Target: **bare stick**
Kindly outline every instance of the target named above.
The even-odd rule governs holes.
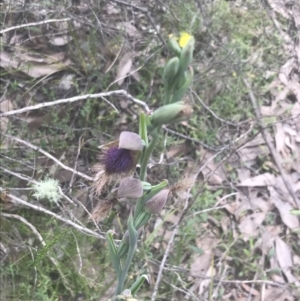
[[[75,170],[72,168],[65,165],[56,158],[47,152],[40,148],[34,145],[29,142],[23,140],[19,138],[2,133],[1,134],[8,138],[12,139],[29,147],[43,154],[47,157],[55,162],[64,169],[70,171],[79,176],[86,179],[86,180],[93,181],[93,178],[86,175],[85,174]]]
[[[274,148],[270,134],[264,127],[261,120],[261,115],[259,106],[257,101],[252,91],[251,87],[249,83],[245,78],[244,81],[245,84],[249,90],[248,94],[254,108],[257,119],[257,121],[261,129],[263,137],[273,158],[274,162],[276,165],[281,175],[286,188],[292,197],[295,203],[298,207],[300,210],[300,201],[296,195],[287,178],[284,170],[281,163],[281,160]]]
[[[91,99],[100,98],[108,96],[120,95],[124,96],[133,102],[143,106],[146,112],[150,112],[148,105],[144,102],[140,100],[135,98],[129,94],[124,90],[117,90],[113,91],[100,93],[82,95],[64,99],[60,99],[55,101],[47,102],[30,106],[23,108],[2,113],[0,113],[0,117],[8,116],[18,114],[35,110],[43,108],[60,104],[69,103],[87,99]]]
[[[38,182],[31,178],[26,175],[18,173],[16,173],[1,166],[0,167],[1,169],[10,174],[14,176],[23,180],[25,180],[31,183],[37,184]]]
[[[14,30],[31,26],[41,25],[49,23],[58,22],[63,22],[71,20],[71,18],[66,18],[62,19],[50,19],[38,22],[29,23],[25,24],[19,25],[12,27],[1,30],[0,33],[1,34]]]
[[[101,239],[106,239],[105,237],[85,227],[79,225],[54,213],[40,206],[35,205],[25,201],[7,192],[6,196],[10,198],[12,202],[16,204],[20,204],[33,209],[37,211],[39,211],[51,216],[73,227],[81,232],[88,234]]]

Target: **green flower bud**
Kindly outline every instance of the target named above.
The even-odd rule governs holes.
[[[179,65],[179,69],[178,73],[179,75],[184,73],[187,69],[191,62],[192,62],[193,58],[194,45],[195,41],[193,37],[191,36],[187,43],[182,50],[180,56],[179,61],[180,59]]]
[[[177,56],[180,56],[181,52],[181,49],[178,43],[176,38],[172,35],[170,35],[167,45],[170,51],[174,52]]]
[[[192,68],[190,68],[190,73],[185,80],[184,84],[176,91],[173,94],[173,96],[170,102],[172,103],[176,103],[176,102],[180,101],[185,94],[192,82],[193,81],[194,73]]]
[[[185,104],[182,100],[178,102],[166,105],[163,106],[154,111],[154,112],[150,118],[151,123],[153,127],[162,126],[160,125],[166,124],[170,124],[179,122],[188,119],[188,117],[192,114],[193,110],[191,106],[187,104]]]
[[[163,80],[165,92],[165,100],[168,104],[171,93],[171,87],[173,83],[179,68],[179,61],[178,57],[173,57],[173,58],[169,60],[166,64],[164,69]]]
[[[147,201],[143,209],[144,209],[144,211],[150,214],[157,214],[161,212],[167,201],[170,194],[170,190],[168,189],[164,189],[162,190],[150,199]]]

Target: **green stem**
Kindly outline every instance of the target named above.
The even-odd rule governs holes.
[[[160,127],[153,131],[152,139],[148,146],[145,150],[142,163],[141,162],[140,176],[140,180],[142,181],[146,181],[147,173],[147,168],[148,162],[155,147],[159,139],[159,135],[158,132],[160,131]]]
[[[119,276],[118,274],[118,280],[117,287],[115,295],[117,296],[122,293],[124,284],[134,255],[136,249],[138,238],[138,233],[134,227],[133,223],[133,219],[131,215],[128,220],[129,238],[129,247],[125,263],[124,264],[121,275]]]
[[[136,245],[134,246],[129,246],[129,250],[128,251],[126,260],[124,265],[123,268],[121,276],[118,280],[117,290],[116,291],[116,295],[118,295],[122,293],[123,288],[126,278],[127,274],[131,264],[133,257],[133,256],[135,252]]]

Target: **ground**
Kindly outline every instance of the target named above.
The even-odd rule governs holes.
[[[148,278],[135,298],[139,300],[180,300],[295,301],[300,299],[300,222],[300,4],[296,1],[273,0],[149,1],[26,1],[22,3],[6,0],[1,3],[0,58],[0,101],[1,153],[0,222],[1,300],[107,300],[113,296],[115,277],[109,257],[105,234],[112,229],[116,242],[122,238],[132,203],[115,203],[104,220],[97,223],[89,217],[106,192],[98,198],[92,193],[93,167],[98,161],[99,146],[117,139],[122,130],[138,132],[138,113],[159,107],[163,98],[162,76],[164,64],[170,55],[165,46],[169,35],[187,31],[195,36],[194,68],[195,78],[185,100],[193,106],[194,112],[190,120],[163,128],[163,136],[151,159],[148,180],[153,184],[167,178],[172,186],[190,179],[194,186],[170,199],[161,214],[151,219],[141,236],[128,281],[129,287],[137,276],[145,274]]]

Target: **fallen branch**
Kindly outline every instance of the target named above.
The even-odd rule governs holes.
[[[65,18],[63,19],[50,19],[38,22],[29,23],[15,26],[4,29],[0,31],[0,35],[1,34],[14,30],[31,26],[41,25],[49,23],[58,22],[63,22],[71,20],[71,18]]]
[[[144,108],[146,112],[150,112],[148,105],[144,102],[140,100],[135,98],[129,94],[124,90],[117,90],[113,91],[100,93],[82,95],[64,99],[60,99],[55,101],[47,102],[42,103],[15,110],[7,111],[9,112],[0,113],[0,117],[9,116],[13,115],[27,112],[39,109],[56,105],[61,104],[70,103],[82,100],[89,99],[102,98],[108,96],[113,96],[120,95],[125,97],[131,101],[140,105]]]
[[[64,169],[70,171],[79,176],[86,179],[86,180],[93,181],[93,178],[86,175],[85,174],[75,170],[72,168],[67,166],[61,162],[56,158],[47,152],[40,148],[28,142],[16,137],[2,133],[1,134],[10,139],[14,140],[27,146],[32,149],[37,151],[43,154],[47,157],[52,160]]]

